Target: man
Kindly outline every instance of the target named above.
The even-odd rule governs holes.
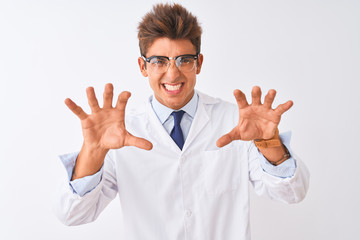
[[[76,225],[94,221],[109,202],[119,195],[123,211],[124,227],[124,239],[250,239],[249,218],[249,180],[257,193],[287,203],[299,202],[304,198],[308,187],[309,172],[301,161],[293,158],[288,143],[288,136],[279,137],[277,128],[282,114],[292,106],[291,100],[272,109],[271,105],[275,97],[275,90],[270,90],[261,104],[261,89],[255,86],[252,91],[252,104],[248,104],[244,94],[239,90],[234,90],[237,106],[195,91],[196,75],[200,73],[204,57],[200,52],[201,30],[196,18],[180,5],[158,4],[144,17],[138,28],[138,35],[141,54],[138,63],[142,76],[147,77],[154,93],[147,105],[125,116],[125,106],[130,96],[130,92],[122,92],[119,96],[115,107],[112,106],[113,88],[110,83],[105,86],[103,108],[99,107],[93,88],[87,88],[87,95],[92,114],[87,114],[68,98],[64,102],[81,120],[84,142],[80,152],[61,156],[71,181],[64,186],[55,208],[57,216],[67,225]]]

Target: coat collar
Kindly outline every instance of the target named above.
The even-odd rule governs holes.
[[[170,115],[174,110],[166,106],[165,106],[158,101],[155,96],[153,96],[149,98],[149,100],[155,113],[162,124],[168,119]],[[195,92],[193,96],[189,102],[183,107],[178,110],[182,110],[184,111],[193,119],[196,113],[198,104],[198,94]]]
[[[221,101],[217,98],[215,98],[205,94],[197,90],[196,89],[197,95],[198,93],[199,98],[203,104],[211,104],[211,105],[219,103]]]
[[[146,126],[149,133],[153,136],[158,139],[162,139],[167,142],[165,144],[171,149],[181,154],[187,150],[191,145],[193,141],[194,141],[201,131],[211,119],[211,113],[210,108],[215,104],[220,102],[220,100],[209,96],[203,93],[196,91],[199,97],[198,105],[197,110],[190,129],[189,134],[186,140],[182,151],[177,147],[175,143],[170,136],[163,127],[161,123],[155,113],[152,107],[150,102],[151,98],[147,101],[146,107],[148,119]]]

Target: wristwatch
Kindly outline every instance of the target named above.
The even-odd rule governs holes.
[[[284,153],[283,157],[279,160],[275,162],[267,160],[269,162],[273,165],[276,166],[282,163],[288,159],[290,158],[290,154],[287,148],[284,146],[285,153]]]
[[[282,163],[288,159],[290,158],[290,156],[289,152],[285,146],[282,143],[279,136],[279,131],[280,130],[276,129],[275,134],[271,139],[268,139],[254,140],[254,144],[259,148],[269,148],[283,146],[285,152],[282,158],[279,160],[275,162],[270,161],[268,160],[271,164],[276,166]]]
[[[280,130],[276,129],[275,134],[271,139],[266,139],[254,140],[254,144],[259,148],[266,148],[277,147],[282,146],[282,143],[279,137],[279,131]]]

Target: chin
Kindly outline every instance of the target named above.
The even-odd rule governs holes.
[[[183,102],[168,102],[167,107],[168,107],[175,110],[179,109],[185,105]]]

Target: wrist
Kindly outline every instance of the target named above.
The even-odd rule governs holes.
[[[106,149],[97,148],[91,147],[86,146],[88,145],[83,144],[82,148],[76,160],[75,166],[73,170],[72,180],[85,177],[85,176],[89,176],[94,174],[100,170],[104,162],[105,157],[107,153],[110,150]]]
[[[284,150],[285,152],[280,160],[274,161],[266,160],[270,163],[275,166],[277,166],[281,164],[290,158],[290,154],[286,147],[284,145]]]
[[[87,155],[91,155],[95,157],[101,157],[106,155],[109,150],[110,149],[107,149],[103,148],[98,145],[92,144],[87,144],[84,142],[81,149],[80,153],[82,152]]]

